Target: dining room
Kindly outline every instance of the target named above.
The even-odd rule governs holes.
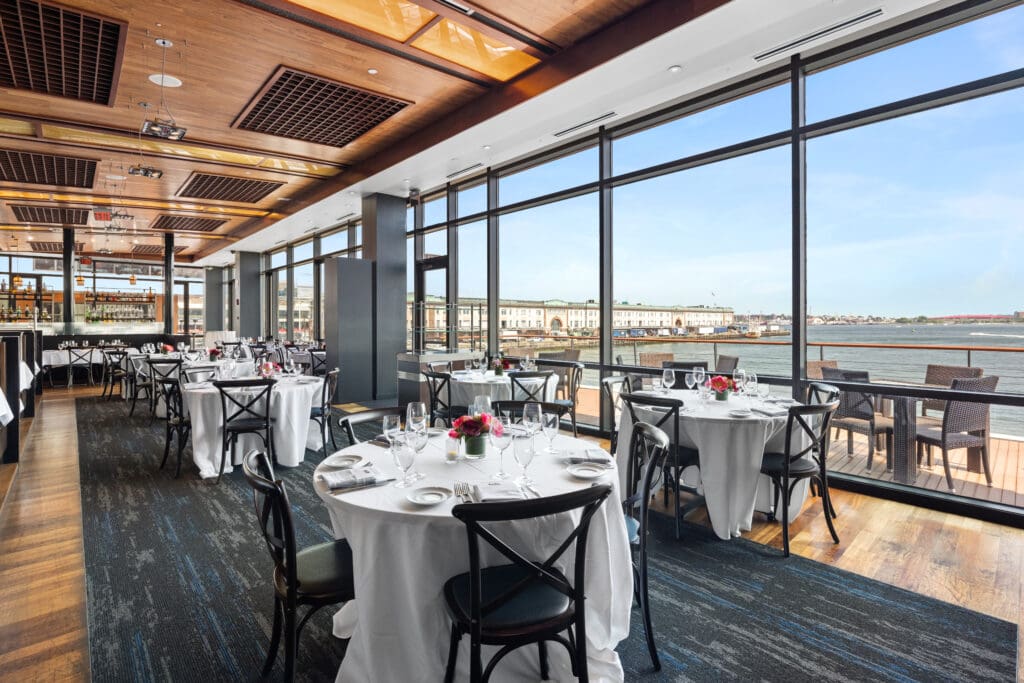
[[[573,681],[1020,680],[1024,597],[1024,322],[1013,258],[964,259],[968,250],[1010,255],[1024,241],[1017,208],[1024,4],[1016,0],[792,3],[767,16],[755,0],[587,2],[187,0],[180,7],[94,0],[0,0],[0,450],[0,680]]]

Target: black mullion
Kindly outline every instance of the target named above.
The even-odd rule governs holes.
[[[801,132],[805,115],[805,77],[799,56],[794,56],[791,61],[791,151],[792,167],[791,171],[792,253],[792,277],[791,373],[794,380],[792,388],[793,399],[801,399],[799,378],[805,377],[806,353],[807,257],[806,186],[806,144]]]

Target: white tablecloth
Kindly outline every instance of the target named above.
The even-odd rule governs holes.
[[[69,363],[69,352],[66,350],[44,350],[42,353],[42,365],[50,367],[66,367]],[[103,363],[103,358],[102,351],[98,348],[91,348],[89,355],[89,364],[95,364],[99,365]],[[125,348],[124,350],[131,354],[139,353],[136,348]],[[75,365],[86,365],[86,360],[75,360]],[[85,349],[78,349],[79,353]]]
[[[521,400],[529,397],[521,395],[512,396],[512,386],[510,377],[507,373],[496,377],[491,370],[485,374],[477,372],[461,372],[452,373],[452,379],[450,383],[452,406],[471,406],[476,396],[489,396],[491,401],[508,400],[512,399]],[[556,374],[549,379],[544,395],[544,401],[554,400],[558,384],[558,378]],[[532,387],[541,380],[522,380],[522,385]]]
[[[207,331],[204,336],[204,345],[206,349],[210,349],[215,348],[217,343],[227,341],[232,342],[237,341],[237,332],[230,330],[225,331]]]
[[[741,418],[729,417],[728,411],[748,406],[746,399],[733,396],[727,401],[710,400],[702,407],[695,391],[674,390],[667,393],[669,397],[681,399],[688,410],[681,412],[679,436],[681,445],[699,450],[701,483],[709,516],[715,533],[722,539],[728,539],[750,529],[755,508],[764,511],[770,509],[772,489],[769,479],[759,474],[764,451],[784,452],[786,416],[768,417],[755,414]],[[623,409],[620,421],[617,457],[623,487],[632,425],[628,409]],[[795,488],[790,507],[791,519],[800,510],[806,497],[808,485],[805,479]],[[638,419],[655,424],[660,417],[650,411],[638,409]],[[662,428],[672,438],[671,425],[666,424]],[[753,405],[761,404],[755,399]]]
[[[274,420],[274,444],[278,465],[295,466],[303,462],[305,448],[317,449],[321,447],[319,428],[314,424],[311,430],[310,411],[312,406],[319,405],[323,379],[305,378],[281,378],[274,387],[271,397],[271,416]],[[217,476],[220,468],[222,445],[222,407],[219,392],[210,382],[182,386],[183,404],[192,421],[192,435],[193,457],[202,478]],[[240,459],[249,448],[262,448],[262,441],[256,436],[242,435],[234,454]],[[234,463],[226,461],[224,471],[230,472]]]
[[[347,538],[353,549],[356,600],[345,604],[335,617],[334,635],[351,638],[337,677],[337,682],[406,681],[443,681],[451,624],[445,610],[442,588],[447,578],[469,570],[466,527],[451,515],[454,500],[423,509],[405,500],[408,490],[386,486],[332,495],[318,479],[314,486],[328,508],[336,538]],[[591,681],[623,681],[623,671],[614,647],[628,635],[633,590],[629,545],[617,492],[613,492],[592,519],[588,543],[587,608],[588,667]],[[432,437],[414,466],[427,477],[416,484],[452,486],[455,480],[485,485],[499,463],[491,446],[486,459],[449,465],[443,462],[444,436]],[[569,533],[569,516],[513,524],[505,538],[518,548],[533,548],[545,559]],[[562,493],[589,486],[565,473],[563,458],[540,454],[529,469],[542,494]],[[526,646],[503,658],[494,671],[492,682],[538,680],[537,647]],[[366,456],[390,477],[398,474],[386,449],[366,442],[342,451]],[[564,647],[548,644],[552,681],[573,681]],[[461,640],[456,681],[469,680],[469,635]],[[556,448],[583,450],[585,443],[562,435],[555,440]],[[482,552],[486,565],[508,564],[501,555]],[[509,448],[505,455],[505,471],[519,473]],[[485,645],[483,652],[485,663],[498,649]],[[611,472],[605,479],[617,489],[617,477]],[[537,448],[544,448],[544,437],[537,437]]]
[[[23,391],[31,387],[34,377],[32,370],[26,362],[21,361],[19,365],[19,373],[20,389]]]
[[[10,407],[10,405],[3,391],[0,391],[0,425],[6,426],[8,424],[13,420],[14,414]]]

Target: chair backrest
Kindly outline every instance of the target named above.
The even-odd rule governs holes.
[[[126,360],[128,356],[128,352],[121,347],[103,351],[105,363],[108,367],[123,368],[126,364]]]
[[[298,582],[296,574],[296,555],[297,547],[289,502],[283,481],[275,479],[272,466],[266,454],[256,450],[251,450],[243,457],[243,469],[246,480],[252,489],[255,512],[258,526],[278,573],[284,577],[289,597],[293,599],[298,587]]]
[[[642,389],[642,376],[632,373],[626,373],[630,387],[630,390],[638,390]],[[616,354],[616,365],[625,365],[622,354]]]
[[[739,356],[719,355],[717,359],[714,371],[716,373],[731,373],[738,368]]]
[[[519,400],[535,402],[543,402],[547,395],[547,388],[549,380],[556,374],[552,371],[518,371],[508,373],[511,380],[511,396],[513,400]]]
[[[808,379],[825,379],[823,372],[823,368],[838,369],[838,360],[808,360],[806,364],[806,375]]]
[[[190,367],[183,367],[181,372],[185,383],[194,383],[207,381],[215,377],[217,373],[217,366],[192,366]]]
[[[634,424],[629,446],[629,457],[627,465],[627,481],[623,505],[624,513],[636,519],[640,524],[641,543],[645,543],[648,511],[655,474],[663,472],[664,461],[670,451],[671,442],[667,434],[662,430],[646,422],[638,422]]]
[[[146,361],[148,360],[148,356],[144,354],[129,354],[128,357],[127,369],[129,374],[133,376],[141,374],[145,376],[146,372]]]
[[[954,400],[945,402],[942,428],[943,434],[967,432],[987,431],[989,423],[990,404]],[[990,376],[967,378],[954,378],[951,385],[952,390],[979,392],[994,392],[1000,377]]]
[[[839,400],[827,403],[812,405],[794,405],[789,408],[785,435],[786,453],[784,460],[784,473],[788,478],[789,464],[806,455],[811,455],[819,464],[823,464],[828,455],[829,443],[829,427],[831,419],[839,406]]]
[[[92,348],[83,348],[69,347],[68,349],[69,365],[80,364],[90,364],[93,350]]]
[[[168,422],[182,423],[185,418],[182,396],[179,381],[174,378],[162,378],[157,380],[166,408],[166,418]]]
[[[343,428],[352,446],[361,442],[356,435],[354,429],[355,425],[369,422],[382,421],[385,416],[392,415],[398,415],[403,423],[406,416],[406,407],[402,406],[393,406],[368,410],[343,416],[339,421],[340,426]]]
[[[674,361],[674,354],[670,353],[646,352],[641,352],[639,355],[639,365],[645,367],[662,367],[662,364],[666,361]]]
[[[178,380],[180,377],[180,371],[183,361],[179,358],[160,359],[147,358],[146,363],[148,376],[157,381],[161,379],[168,378]]]
[[[269,427],[270,417],[271,395],[276,379],[240,379],[214,381],[213,385],[217,388],[220,394],[222,409],[223,424],[225,428],[233,422],[250,419],[259,419],[265,428]]]
[[[662,363],[662,369],[672,369],[674,371],[674,381],[671,389],[681,389],[686,387],[685,380],[685,374],[695,368],[701,368],[707,371],[707,361],[666,361]]]
[[[669,433],[671,437],[671,443],[675,446],[679,446],[679,415],[684,402],[678,399],[667,397],[642,395],[629,393],[621,393],[620,398],[629,414],[632,426],[642,422],[646,422]],[[638,409],[648,409],[657,419],[643,419],[637,414]]]
[[[326,374],[322,385],[321,400],[321,406],[328,407],[333,401],[336,394],[337,386],[340,372],[340,368],[335,368]]]
[[[613,420],[612,431],[617,432],[619,422],[623,408],[623,402],[620,397],[623,393],[627,394],[631,392],[630,382],[627,376],[602,377],[601,382],[602,391],[609,401],[612,407],[613,415]]]
[[[435,414],[439,411],[450,410],[451,406],[451,375],[447,373],[437,373],[429,371],[421,371],[426,381],[429,397],[431,415]]]
[[[807,394],[806,403],[809,405],[817,405],[831,403],[839,399],[841,392],[837,387],[821,382],[810,382],[807,387]]]
[[[316,376],[325,375],[327,371],[327,355],[325,351],[312,350],[310,353],[312,375]]]
[[[582,382],[583,372],[585,368],[584,364],[576,361],[571,367],[564,368],[566,375],[567,389],[566,398],[571,401],[575,405],[578,399],[578,395]]]
[[[538,403],[541,407],[542,413],[556,413],[561,417],[568,413],[569,409],[567,406],[558,403],[517,400],[502,400],[493,402],[492,407],[495,414],[502,418],[507,414],[512,421],[521,419],[523,412],[524,406],[529,403]]]
[[[451,514],[466,525],[470,568],[470,619],[477,629],[485,616],[507,603],[525,590],[539,583],[555,590],[569,598],[579,620],[585,619],[585,602],[586,550],[590,524],[594,515],[612,491],[610,484],[601,484],[564,494],[543,498],[518,501],[455,505]],[[536,551],[530,548],[518,549],[501,540],[487,524],[538,518],[567,513],[575,510],[580,511],[575,527],[545,560],[530,560],[529,555],[537,556]],[[527,572],[525,578],[493,596],[484,604],[482,596],[482,584],[481,539],[491,548]],[[575,550],[573,561],[574,575],[572,581],[564,579],[555,571],[557,562],[574,544]]]
[[[451,374],[453,367],[451,361],[438,361],[434,362],[430,362],[426,363],[427,368],[430,372]]]
[[[842,390],[840,394],[840,404],[833,417],[840,418],[851,418],[865,420],[873,422],[875,414],[875,395],[847,390]],[[822,372],[826,380],[833,380],[863,383],[870,383],[868,371],[844,370],[835,368],[823,367]]]
[[[933,364],[927,364],[924,383],[946,387],[952,387],[953,379],[964,378],[975,378],[983,376],[983,368],[967,366],[953,366]],[[946,402],[940,399],[927,399],[922,402],[923,411],[931,410],[940,411],[944,410]]]

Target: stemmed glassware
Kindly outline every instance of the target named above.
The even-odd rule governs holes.
[[[706,377],[706,372],[704,368],[700,366],[693,367],[693,372],[695,380],[697,386],[701,387],[705,385],[704,384]]]
[[[535,436],[542,426],[542,413],[540,403],[530,402],[524,405],[522,422],[531,440],[531,448],[533,448]]]
[[[406,418],[406,429],[416,429],[421,425],[425,430],[426,426],[426,405],[422,402],[411,402],[407,405]]]
[[[548,441],[548,445],[544,452],[550,454],[556,454],[560,452],[554,448],[553,443],[559,432],[560,428],[560,416],[556,413],[552,412],[542,413],[542,430]]]
[[[389,445],[393,443],[395,437],[401,434],[401,427],[400,416],[396,415],[386,415],[383,419],[383,434]]]
[[[519,486],[531,486],[533,482],[528,475],[528,468],[535,456],[535,450],[531,444],[527,444],[525,439],[517,439],[514,448],[514,458],[522,470],[522,475],[514,481]]]
[[[411,486],[415,480],[411,475],[410,471],[414,463],[416,451],[406,440],[406,435],[399,433],[394,436],[390,446],[390,451],[396,466],[402,473],[402,477],[393,485],[398,488],[405,488]]]
[[[492,413],[492,409],[490,396],[486,395],[478,395],[474,398],[471,410],[472,415],[479,415],[485,413]]]
[[[736,392],[741,394],[746,381],[746,372],[742,369],[738,368],[733,370],[732,377]]]
[[[692,391],[696,384],[696,380],[695,376],[693,372],[689,372],[685,374],[684,380],[686,385],[688,389]]]
[[[426,408],[424,402],[410,402],[407,407],[405,431],[405,440],[415,453],[422,451],[426,446],[428,439]],[[413,472],[406,476],[408,481],[415,481],[426,476]]]
[[[744,381],[744,393],[748,396],[757,396],[758,386],[758,380],[755,372],[748,372]]]
[[[669,389],[673,388],[675,383],[675,374],[674,370],[670,368],[663,369],[662,378],[662,393],[668,393]]]
[[[513,441],[514,435],[510,425],[502,423],[496,419],[492,421],[489,436],[492,445],[498,450],[499,460],[499,471],[493,475],[490,480],[498,482],[507,479],[510,475],[504,471],[503,462],[503,456],[504,452]]]

